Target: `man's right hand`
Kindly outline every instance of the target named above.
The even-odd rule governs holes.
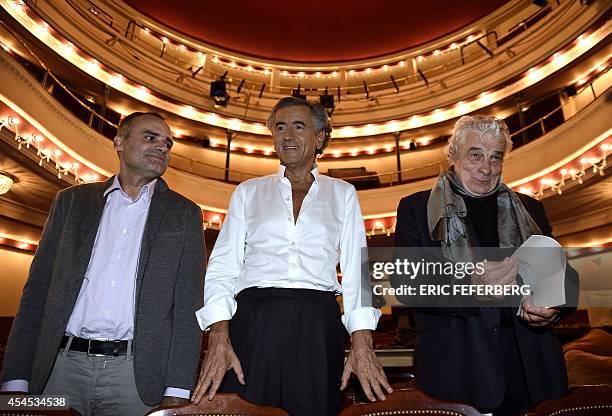
[[[514,284],[518,273],[519,260],[514,257],[506,257],[503,261],[497,262],[486,261],[484,265],[484,273],[481,274],[473,273],[471,279],[471,283],[474,285],[497,285],[504,286]],[[494,299],[501,299],[504,297],[490,296]],[[480,300],[492,300],[488,297],[484,297]]]
[[[244,375],[239,361],[230,342],[229,335],[229,321],[221,321],[211,325],[209,336],[208,346],[203,365],[199,376],[198,383],[191,398],[192,403],[198,404],[207,393],[209,401],[213,399],[226,373],[229,369],[233,369],[240,383],[245,386]]]

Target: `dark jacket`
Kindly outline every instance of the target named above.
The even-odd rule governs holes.
[[[505,383],[500,340],[500,308],[426,309],[415,308],[413,312],[417,331],[416,354],[418,387],[432,396],[447,400],[468,403],[480,408],[495,408],[501,404],[505,389]],[[567,392],[567,374],[559,340],[550,327],[536,328],[528,325],[513,314],[515,321],[514,325],[530,394],[533,401],[537,402],[560,397]],[[428,228],[427,205],[430,191],[423,191],[403,198],[398,206],[395,240],[395,247],[439,247],[441,243],[431,240]],[[519,193],[522,203],[545,235],[551,236],[552,231],[541,202]],[[576,305],[578,293],[578,273],[568,265],[566,275],[566,296],[569,304]],[[563,316],[571,313],[573,308],[569,307],[562,310]]]
[[[134,369],[137,388],[142,400],[150,406],[160,403],[166,386],[194,390],[201,343],[201,333],[194,314],[202,305],[205,250],[203,236],[201,211],[196,204],[168,188],[161,178],[156,185],[143,235],[136,281],[136,308],[134,328]],[[29,274],[6,348],[0,381],[15,379],[29,380],[31,394],[40,394],[48,380],[63,336],[82,284],[90,259],[105,203],[104,192],[113,182],[111,177],[107,182],[74,186],[59,192],[52,206],[37,250],[31,265]]]

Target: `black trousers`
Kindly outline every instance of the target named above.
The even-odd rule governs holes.
[[[337,415],[340,410],[341,401],[340,382],[344,360],[345,329],[341,322],[340,309],[333,293],[306,289],[258,288],[247,288],[237,295],[237,311],[230,323],[230,339],[244,371],[246,386],[240,385],[233,370],[227,373],[220,387],[220,392],[233,392],[254,403],[283,408],[292,416]]]
[[[506,386],[504,399],[498,408],[494,410],[494,416],[515,416],[528,409],[533,404],[528,390],[526,377],[518,345],[515,329],[513,325],[504,325],[501,329],[501,340],[505,379]]]

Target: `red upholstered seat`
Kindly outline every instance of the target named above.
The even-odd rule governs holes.
[[[147,414],[147,416],[163,416],[186,415],[195,415],[202,416],[206,415],[225,416],[235,415],[248,416],[289,416],[283,409],[264,406],[259,406],[246,401],[235,394],[218,393],[212,401],[207,400],[206,398],[201,401],[199,405],[190,404],[182,406],[167,408],[155,409]]]
[[[474,408],[468,405],[440,400],[430,397],[421,391],[414,388],[414,382],[401,385],[393,385],[394,392],[387,395],[386,401],[379,401],[372,403],[357,402],[354,399],[353,403],[344,408],[339,416],[357,416],[394,415],[421,415],[425,414],[430,415],[465,416],[481,416],[481,413]]]
[[[605,385],[592,385],[586,386],[575,387],[570,390],[569,394],[560,399],[542,402],[536,406],[530,411],[523,414],[525,416],[608,416],[612,414],[612,388]]]

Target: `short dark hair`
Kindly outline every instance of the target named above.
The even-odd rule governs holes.
[[[130,114],[121,120],[118,126],[116,135],[126,138],[129,136],[131,126],[136,119],[143,116],[151,116],[156,117],[165,122],[165,118],[157,112],[135,112]]]
[[[324,149],[327,147],[331,139],[331,134],[332,128],[326,111],[322,105],[316,102],[312,102],[301,98],[291,96],[280,99],[273,108],[267,120],[267,127],[272,132],[273,130],[276,113],[279,109],[297,106],[305,106],[310,110],[312,117],[315,131],[317,134],[324,130],[325,133],[325,138],[322,147],[316,151],[316,155],[322,154]]]

